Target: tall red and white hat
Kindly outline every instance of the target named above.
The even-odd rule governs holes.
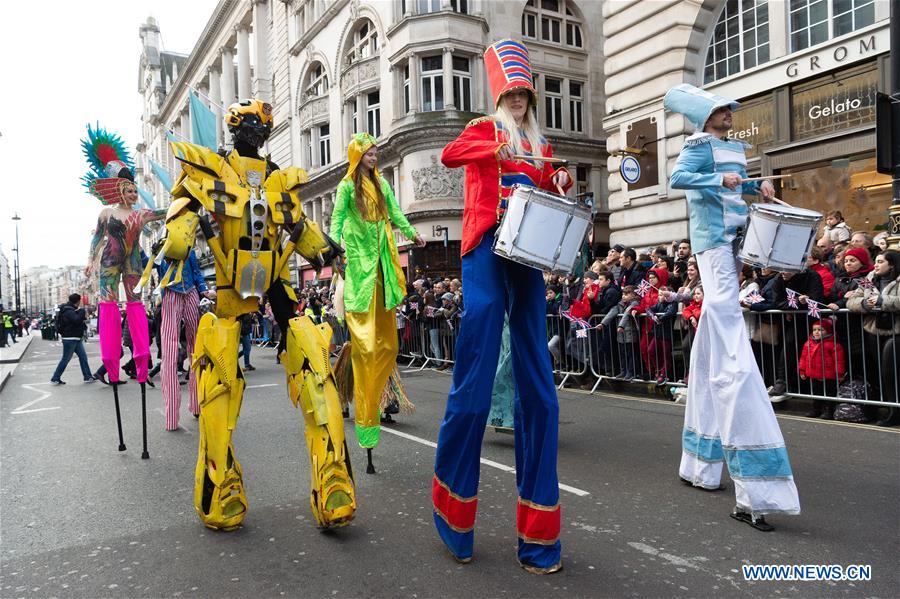
[[[496,42],[488,47],[484,55],[485,67],[489,85],[495,106],[499,105],[500,98],[504,93],[517,89],[525,89],[531,93],[533,103],[536,103],[536,91],[534,87],[532,70],[528,51],[522,43],[511,39],[507,39]]]

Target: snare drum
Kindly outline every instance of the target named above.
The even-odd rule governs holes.
[[[509,197],[506,211],[496,233],[493,250],[496,254],[514,261],[541,270],[568,275],[573,269],[583,244],[592,224],[590,209],[566,197],[528,186],[519,185],[514,187]]]
[[[806,260],[822,217],[820,213],[810,210],[783,205],[754,203],[750,205],[748,223],[737,257],[744,263],[755,267],[768,268],[783,272],[803,272],[806,268]]]

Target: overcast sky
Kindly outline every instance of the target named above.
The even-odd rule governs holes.
[[[83,188],[80,179],[88,167],[79,146],[87,123],[97,123],[120,134],[132,151],[140,141],[142,102],[137,90],[140,47],[139,28],[149,15],[158,20],[164,49],[189,54],[217,4],[217,0],[133,0],[116,2],[96,0],[53,0],[46,2],[4,2],[4,31],[0,38],[0,178],[0,247],[13,266],[15,240],[14,213],[20,215],[19,238],[23,270],[40,265],[57,266],[86,264],[91,234],[102,205]]]

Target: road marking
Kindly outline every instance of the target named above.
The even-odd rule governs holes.
[[[280,386],[280,384],[258,384],[260,385],[255,385],[245,386],[245,389],[253,389],[258,388],[273,387]]]
[[[419,437],[393,429],[382,427],[381,430],[388,433],[434,448],[438,448],[436,443]],[[515,468],[484,458],[480,458],[480,462],[485,465],[495,468],[508,473],[515,473]],[[582,497],[591,494],[588,492],[565,484],[559,483],[559,489]]]
[[[52,395],[51,392],[33,388],[38,385],[48,385],[51,383],[35,383],[33,384],[22,384],[21,387],[41,394],[41,396],[29,402],[10,412],[10,414],[22,414],[59,409],[62,408],[58,406],[54,407],[37,408],[30,410],[25,409],[44,400]]]

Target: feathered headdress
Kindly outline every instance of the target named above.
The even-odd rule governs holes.
[[[87,124],[87,138],[82,140],[82,148],[90,169],[82,178],[85,186],[91,194],[99,199],[104,205],[121,203],[123,199],[122,192],[125,186],[134,184],[134,163],[124,143],[118,135],[107,131],[97,124],[94,128]]]

